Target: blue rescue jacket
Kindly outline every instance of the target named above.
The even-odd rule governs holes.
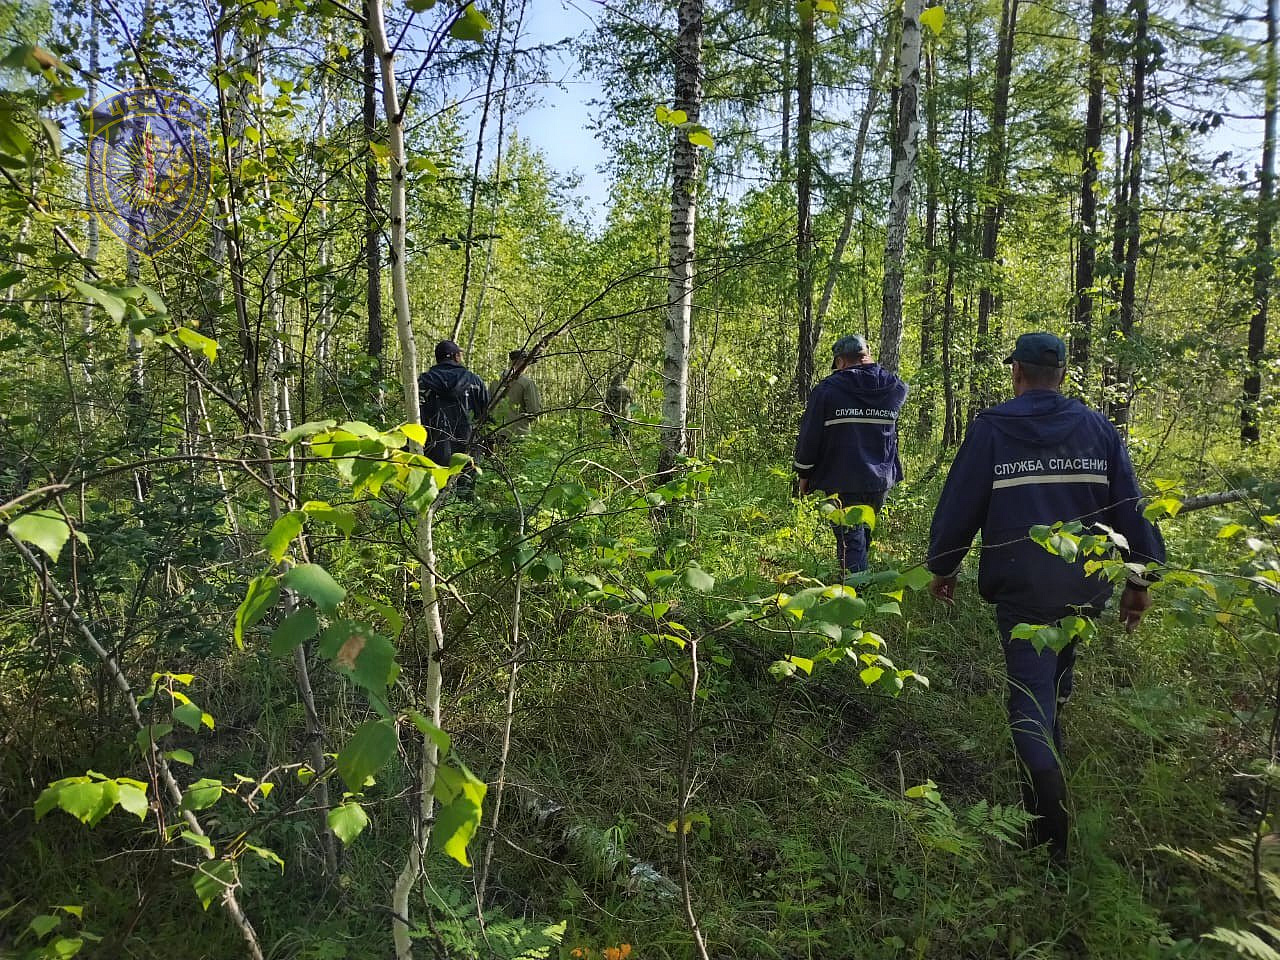
[[[447,464],[453,452],[466,452],[473,432],[473,425],[482,418],[489,404],[489,395],[486,385],[477,375],[453,360],[437,364],[420,374],[418,382],[421,421],[428,435],[426,455],[438,463]]]
[[[977,415],[952,465],[933,516],[927,567],[937,575],[955,575],[979,530],[983,537],[978,582],[984,600],[1026,611],[1058,611],[1075,605],[1090,613],[1099,612],[1111,594],[1111,585],[1100,576],[1086,577],[1083,562],[1069,563],[1028,538],[1032,525],[1074,520],[1105,523],[1128,540],[1128,549],[1121,551],[1126,562],[1164,563],[1166,550],[1158,530],[1142,516],[1141,494],[1128,453],[1117,431],[1103,415],[1052,390],[1032,390]]]
[[[897,424],[899,414],[908,392],[908,386],[899,378],[874,363],[833,372],[815,387],[802,418],[795,453],[794,468],[800,477],[808,479],[810,488],[830,493],[886,491],[903,478],[903,469],[898,455]]]

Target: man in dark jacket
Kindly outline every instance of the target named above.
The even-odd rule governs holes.
[[[879,512],[889,489],[904,477],[897,444],[897,420],[908,391],[906,383],[874,362],[864,337],[851,335],[840,338],[833,347],[833,373],[818,384],[811,395],[801,422],[794,460],[800,496],[814,489],[836,496],[843,508],[864,503]],[[836,552],[842,576],[867,570],[870,533],[866,525],[835,525]]]
[[[454,453],[468,453],[474,424],[482,418],[489,402],[489,394],[482,379],[462,365],[462,352],[456,343],[446,340],[435,346],[435,365],[420,375],[418,381],[421,418],[427,433],[426,456],[438,464],[448,465]]]
[[[1066,346],[1050,332],[1021,335],[1010,357],[1014,399],[980,413],[971,426],[949,472],[932,520],[928,567],[934,575],[929,591],[948,605],[953,602],[957,573],[979,529],[983,539],[978,575],[979,592],[995,609],[1007,667],[1009,716],[1015,748],[1025,772],[1023,795],[1039,843],[1048,843],[1054,859],[1065,860],[1068,828],[1062,771],[1059,713],[1071,691],[1075,652],[1074,641],[1059,652],[1046,648],[1038,654],[1030,641],[1010,636],[1016,624],[1051,625],[1070,615],[1098,615],[1110,597],[1112,585],[1099,575],[1086,576],[1083,562],[1069,563],[1029,538],[1031,526],[1073,520],[1103,523],[1125,538],[1121,553],[1134,571],[1165,562],[1165,549],[1158,531],[1143,517],[1140,492],[1129,456],[1117,431],[1101,414],[1060,393],[1066,366]],[[1135,627],[1150,604],[1145,576],[1132,572],[1118,607],[1128,630]]]

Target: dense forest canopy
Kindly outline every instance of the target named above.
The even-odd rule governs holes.
[[[1277,2],[954,0],[859,5],[848,0],[476,0],[282,0],[189,4],[149,0],[11,0],[0,7],[0,957],[841,957],[1280,957],[1280,429],[1280,351],[1269,311],[1276,263]],[[1064,716],[1074,855],[1066,867],[1026,848],[1000,645],[968,560],[951,609],[928,596],[930,520],[950,465],[979,412],[1010,397],[1014,338],[1040,329],[1066,341],[1065,393],[1104,413],[1121,435],[1169,551],[1140,629],[1126,633],[1114,612],[1028,626],[1028,643],[1081,650],[1075,693]],[[911,387],[895,427],[906,475],[878,512],[794,494],[796,428],[838,340],[853,333]],[[1100,577],[1124,580],[1126,545],[1062,515],[1024,538]],[[481,402],[471,442],[443,446],[432,369],[458,350]],[[831,529],[871,522],[871,571],[842,584]]]

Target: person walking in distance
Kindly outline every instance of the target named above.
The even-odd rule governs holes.
[[[456,343],[445,339],[435,346],[435,365],[418,376],[421,422],[428,432],[424,454],[439,465],[448,465],[455,453],[469,454],[475,424],[483,417],[489,403],[488,391],[482,379],[462,364],[462,352]],[[470,465],[458,479],[459,493],[465,495],[474,487],[474,471]]]
[[[814,388],[802,418],[794,458],[800,497],[816,490],[835,496],[842,508],[863,504],[879,512],[889,490],[904,477],[898,450],[897,421],[909,389],[902,380],[873,361],[865,338],[857,334],[839,338],[833,347],[833,372]],[[867,569],[870,529],[864,524],[838,524],[834,527],[837,559],[842,579]]]
[[[509,351],[509,365],[503,375],[490,386],[489,393],[495,404],[495,410],[492,416],[496,424],[496,438],[504,442],[529,435],[535,418],[542,413],[542,403],[538,387],[527,371],[534,359],[522,349]]]
[[[602,418],[609,426],[613,440],[619,440],[626,433],[632,409],[633,399],[632,390],[626,385],[624,372],[618,371],[612,377],[605,395],[606,410]]]
[[[1119,550],[1134,571],[1165,562],[1165,548],[1158,530],[1143,517],[1140,492],[1129,456],[1115,427],[1101,414],[1060,393],[1066,370],[1066,345],[1056,334],[1039,332],[1020,335],[1009,357],[1014,398],[977,415],[950,469],[932,519],[928,568],[934,575],[929,592],[951,606],[959,569],[979,529],[984,542],[977,572],[981,597],[993,605],[1006,663],[1009,719],[1015,749],[1023,771],[1022,794],[1037,844],[1048,844],[1053,859],[1066,861],[1069,826],[1061,761],[1061,708],[1071,693],[1076,652],[1074,641],[1058,652],[1046,647],[1038,653],[1030,640],[1011,637],[1016,624],[1051,625],[1068,615],[1097,616],[1112,595],[1112,585],[1100,575],[1087,576],[1082,562],[1070,563],[1029,538],[1031,526],[1072,520],[1105,524],[1124,538]],[[1150,605],[1147,588],[1153,575],[1131,573],[1119,601],[1119,613],[1128,630],[1135,628]]]

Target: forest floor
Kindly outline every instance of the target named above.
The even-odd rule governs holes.
[[[851,660],[781,678],[769,669],[788,641],[744,628],[725,631],[713,648],[692,747],[694,779],[687,840],[693,904],[714,958],[1060,958],[1209,957],[1225,950],[1202,935],[1247,911],[1252,893],[1240,858],[1256,825],[1255,783],[1241,776],[1262,680],[1227,642],[1161,616],[1160,601],[1138,631],[1127,636],[1110,613],[1081,657],[1064,728],[1074,830],[1070,869],[1053,871],[1041,851],[1023,851],[1017,775],[1005,719],[1003,665],[991,614],[976,594],[970,558],[952,611],[911,590],[863,625],[883,636],[893,663],[929,678],[894,697],[863,685]],[[438,956],[687,958],[693,955],[680,901],[676,828],[682,699],[631,616],[577,602],[555,577],[526,585],[523,622],[530,652],[521,672],[504,814],[493,865],[485,930],[476,919],[469,872],[439,857],[424,888],[435,918],[418,932]],[[133,821],[110,819],[92,834],[65,817],[30,824],[31,792],[78,765],[125,772],[129,745],[103,732],[60,768],[9,762],[5,774],[8,852],[0,869],[0,913],[17,903],[90,903],[84,926],[108,935],[101,956],[215,958],[239,955],[237,940],[218,911],[194,909],[186,881]],[[313,827],[296,815],[271,824],[261,842],[283,854],[287,867],[255,863],[245,870],[243,901],[275,959],[389,957],[388,891],[402,856],[405,774],[383,777],[369,800],[374,825],[345,855],[337,882],[318,879]],[[644,517],[625,518],[612,528],[620,543],[642,548],[619,569],[695,559],[716,578],[712,597],[681,594],[675,611],[693,631],[714,622],[714,598],[772,594],[789,572],[827,579],[835,566],[830,532],[812,507],[789,500],[786,471],[720,465],[697,504],[683,507],[681,536],[659,535]],[[299,748],[301,716],[285,666],[249,652],[207,658],[196,672],[217,694],[218,735],[205,743],[201,764],[229,777]],[[492,778],[502,729],[504,616],[496,614],[461,631],[446,666],[446,722],[458,753],[482,777]],[[909,463],[910,480],[891,497],[875,532],[872,568],[906,569],[922,561],[931,510],[944,474],[931,462]],[[447,504],[439,519],[442,563],[464,565],[479,543],[509,535],[509,503],[492,471],[481,480],[476,504]],[[1190,537],[1212,554],[1220,511],[1167,525],[1173,563]],[[335,686],[318,690],[335,726],[363,710]],[[487,585],[459,579],[460,596],[503,601],[509,587]],[[567,571],[587,552],[570,539],[559,545]],[[412,686],[419,654],[406,648],[399,657]],[[234,830],[241,814],[228,809],[214,829]],[[450,603],[449,622],[472,621]]]

